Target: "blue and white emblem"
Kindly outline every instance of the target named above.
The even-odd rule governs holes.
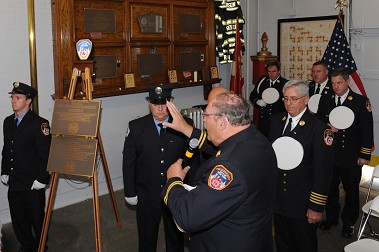
[[[80,60],[87,60],[90,55],[92,48],[92,42],[88,39],[80,39],[76,44],[77,53]]]

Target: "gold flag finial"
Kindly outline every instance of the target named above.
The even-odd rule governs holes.
[[[343,8],[345,7],[348,7],[348,1],[346,0],[337,0],[336,4],[335,5],[335,9],[339,7],[340,8],[340,12],[344,13],[343,12]]]

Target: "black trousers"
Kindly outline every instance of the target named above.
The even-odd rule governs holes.
[[[184,252],[184,238],[183,233],[179,231],[167,206],[162,203],[162,207],[153,207],[138,203],[137,206],[137,223],[139,242],[139,252],[156,252],[157,248],[157,243],[159,227],[161,217],[163,217],[164,229],[165,233],[166,251],[169,252]]]
[[[8,191],[8,198],[9,204],[12,223],[15,234],[17,239],[20,243],[23,250],[26,251],[37,251],[42,231],[44,217],[45,195],[45,190],[44,189],[40,190],[20,191]]]
[[[317,252],[318,247],[317,240],[317,233],[318,223],[314,224],[309,224],[306,216],[304,212],[304,218],[292,218],[284,216],[278,214],[274,214],[275,239],[276,249],[277,252]]]
[[[329,194],[325,209],[326,213],[326,220],[338,220],[341,209],[339,201],[339,186],[341,182],[346,193],[345,199],[345,203],[343,209],[341,213],[341,218],[344,224],[349,226],[354,225],[357,220],[359,216],[360,211],[359,194],[359,185],[361,178],[362,166],[354,165],[349,166],[333,165],[333,175]]]

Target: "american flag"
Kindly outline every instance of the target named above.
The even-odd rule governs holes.
[[[232,73],[230,83],[230,90],[237,94],[238,95],[242,95],[242,87],[244,84],[243,60],[242,58],[241,39],[241,38],[239,26],[239,20],[237,16],[236,21],[236,30],[235,43],[234,56],[234,60],[232,64]]]
[[[366,96],[366,93],[363,84],[357,71],[357,68],[354,60],[352,56],[349,44],[347,40],[340,20],[337,20],[336,24],[333,31],[331,38],[328,44],[323,56],[323,60],[327,65],[328,69],[333,70],[331,69],[345,68],[348,72],[350,76],[350,88],[355,92]]]

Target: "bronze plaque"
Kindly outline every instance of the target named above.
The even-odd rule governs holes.
[[[162,16],[157,13],[153,12],[150,12],[145,15],[136,17],[138,18],[138,22],[140,27],[141,33],[163,33],[163,16]]]
[[[96,32],[105,33],[115,33],[116,29],[115,11],[111,9],[95,9],[85,8],[84,11],[84,22],[85,22],[84,26],[84,31],[88,33]]]
[[[94,59],[94,69],[96,76],[96,78],[116,78],[117,76],[117,57],[114,55],[95,55],[93,61]]]
[[[137,56],[138,74],[141,75],[157,75],[162,74],[163,70],[162,64],[163,65],[162,55],[160,54],[138,54]]]
[[[199,33],[201,32],[201,28],[200,15],[185,14],[181,14],[180,17],[180,33]]]
[[[180,71],[184,72],[185,71],[200,71],[201,69],[201,53],[199,52],[183,52],[181,53],[180,54]]]
[[[75,175],[80,176],[92,177],[94,171],[98,140],[96,139],[86,139],[82,137],[74,136],[67,136],[63,137],[59,136],[53,136],[52,138],[48,162],[47,171],[51,172],[55,172],[63,174]]]
[[[96,137],[98,128],[101,101],[97,100],[96,101],[78,100],[56,99],[54,107],[52,120],[51,131],[52,134],[84,136]]]

